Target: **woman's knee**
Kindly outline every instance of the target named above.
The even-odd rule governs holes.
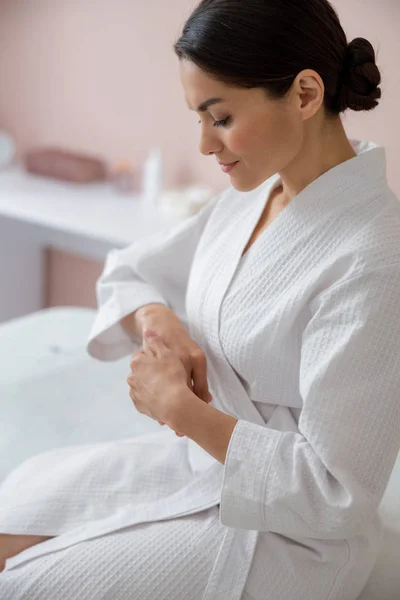
[[[0,534],[0,572],[4,570],[6,560],[33,546],[52,538],[49,536],[20,535],[4,534]]]

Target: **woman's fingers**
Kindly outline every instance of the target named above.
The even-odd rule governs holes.
[[[180,432],[175,432],[178,437],[185,437],[184,434],[178,433]],[[162,426],[166,425],[165,424],[164,422],[160,421],[157,422]]]
[[[169,349],[166,345],[162,339],[154,330],[150,329],[145,329],[143,337],[143,342],[146,350],[152,353],[154,357],[161,358],[167,351],[168,353]]]
[[[132,358],[130,364],[132,370],[134,370],[135,366],[135,361],[137,361],[141,356],[147,354],[142,350],[138,350],[133,353]]]

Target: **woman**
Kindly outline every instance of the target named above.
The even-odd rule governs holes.
[[[0,489],[0,525],[3,561],[8,559],[0,576],[0,595],[3,600],[84,599],[299,600],[356,600],[365,585],[378,553],[381,526],[377,511],[400,445],[400,414],[398,395],[400,380],[400,206],[386,183],[385,150],[373,143],[347,139],[339,114],[346,109],[371,110],[378,104],[380,77],[371,43],[360,37],[348,43],[335,11],[327,0],[246,0],[203,0],[190,16],[175,47],[187,104],[200,115],[201,135],[200,151],[219,160],[232,185],[199,213],[160,241],[157,237],[110,253],[97,288],[99,309],[88,344],[89,353],[104,361],[134,353],[128,378],[130,395],[137,410],[167,426],[160,433],[111,443],[68,448],[33,457],[11,474]]]

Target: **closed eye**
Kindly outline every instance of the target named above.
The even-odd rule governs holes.
[[[222,120],[216,121],[213,122],[213,126],[216,127],[224,127],[228,125],[230,123],[231,119],[232,118],[228,117],[227,118]],[[197,122],[200,124],[201,122],[202,121]]]

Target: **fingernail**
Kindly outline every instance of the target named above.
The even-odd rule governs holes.
[[[151,329],[147,329],[144,331],[144,335],[147,337],[149,337],[156,336],[157,335],[155,331]]]

